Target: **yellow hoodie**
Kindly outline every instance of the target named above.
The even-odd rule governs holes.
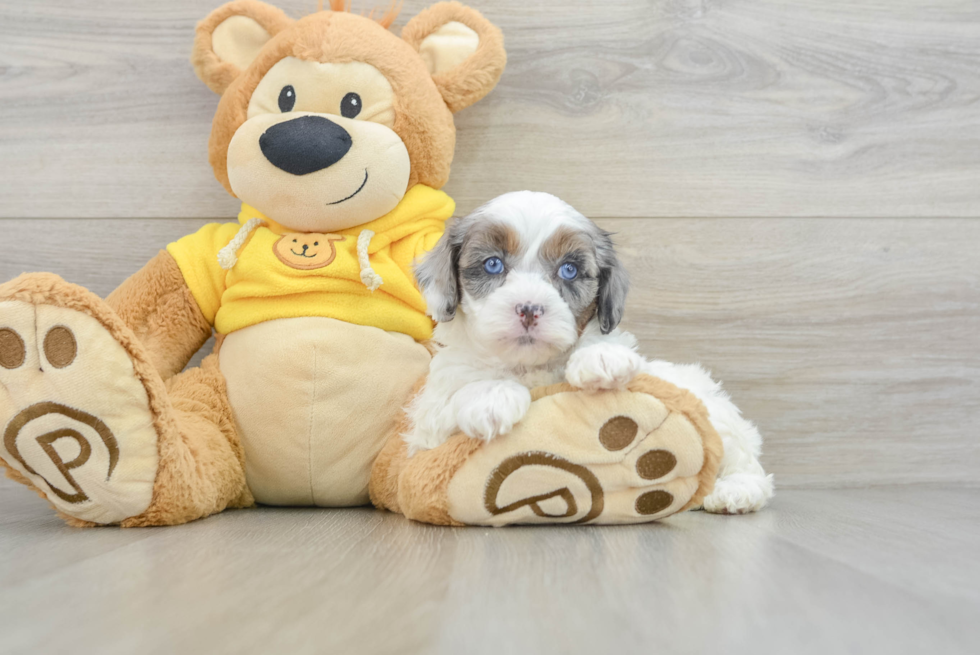
[[[244,203],[237,223],[211,224],[167,246],[205,317],[223,335],[265,321],[283,318],[318,316],[404,333],[418,340],[431,337],[433,324],[425,313],[425,305],[412,274],[413,261],[436,244],[456,206],[447,194],[423,185],[413,186],[391,213],[368,223],[332,234],[291,233]]]

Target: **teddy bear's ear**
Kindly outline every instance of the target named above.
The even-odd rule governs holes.
[[[279,9],[255,0],[236,0],[218,8],[198,24],[193,48],[192,61],[196,74],[214,92],[221,94],[242,71],[246,69],[264,45],[277,33],[294,22]]]
[[[456,112],[482,99],[497,84],[506,63],[502,32],[478,12],[457,2],[442,2],[428,8],[409,21],[402,31],[402,38],[420,54],[444,100],[452,112]]]

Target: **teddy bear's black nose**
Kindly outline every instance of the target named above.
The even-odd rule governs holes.
[[[342,127],[326,118],[319,116],[302,116],[271,126],[259,139],[260,148],[268,161],[281,170],[294,175],[304,175],[324,169],[341,160],[352,147],[351,135]]]

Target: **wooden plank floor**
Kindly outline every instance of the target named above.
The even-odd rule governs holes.
[[[260,509],[231,512],[181,527],[136,530],[67,528],[35,495],[6,481],[0,485],[0,653],[269,653],[584,653],[760,653],[827,654],[975,653],[980,640],[980,510],[976,490],[912,488],[782,491],[771,508],[757,515],[729,518],[689,512],[656,525],[607,528],[450,529],[414,524],[398,516],[372,510]]]
[[[484,101],[458,115],[459,141],[449,190],[465,211],[502,192],[525,188],[554,192],[593,216],[977,216],[980,193],[980,5],[973,0],[655,0],[573,0],[541,2],[522,0],[469,0],[504,30],[510,62],[497,89]],[[228,215],[238,210],[215,180],[207,160],[207,138],[218,99],[197,80],[188,61],[194,25],[223,0],[29,0],[0,0],[0,217],[202,217]],[[317,0],[274,0],[293,17],[314,11]],[[434,0],[406,0],[397,28]],[[355,11],[387,4],[387,0],[352,0]]]

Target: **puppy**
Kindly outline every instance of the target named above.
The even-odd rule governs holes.
[[[687,389],[702,400],[726,450],[714,492],[703,501],[705,510],[720,513],[742,513],[760,510],[773,495],[772,476],[766,475],[758,460],[762,439],[754,425],[745,419],[716,381],[700,366],[646,360],[637,353],[635,337],[618,329],[629,286],[627,273],[617,257],[610,236],[569,205],[549,194],[524,191],[502,195],[452,224],[434,249],[416,267],[416,275],[432,317],[438,322],[433,339],[436,349],[425,385],[408,408],[410,428],[404,436],[411,454],[438,446],[458,431],[487,441],[510,431],[525,415],[531,403],[529,388],[564,381],[586,390],[621,389],[638,373],[646,373]]]

